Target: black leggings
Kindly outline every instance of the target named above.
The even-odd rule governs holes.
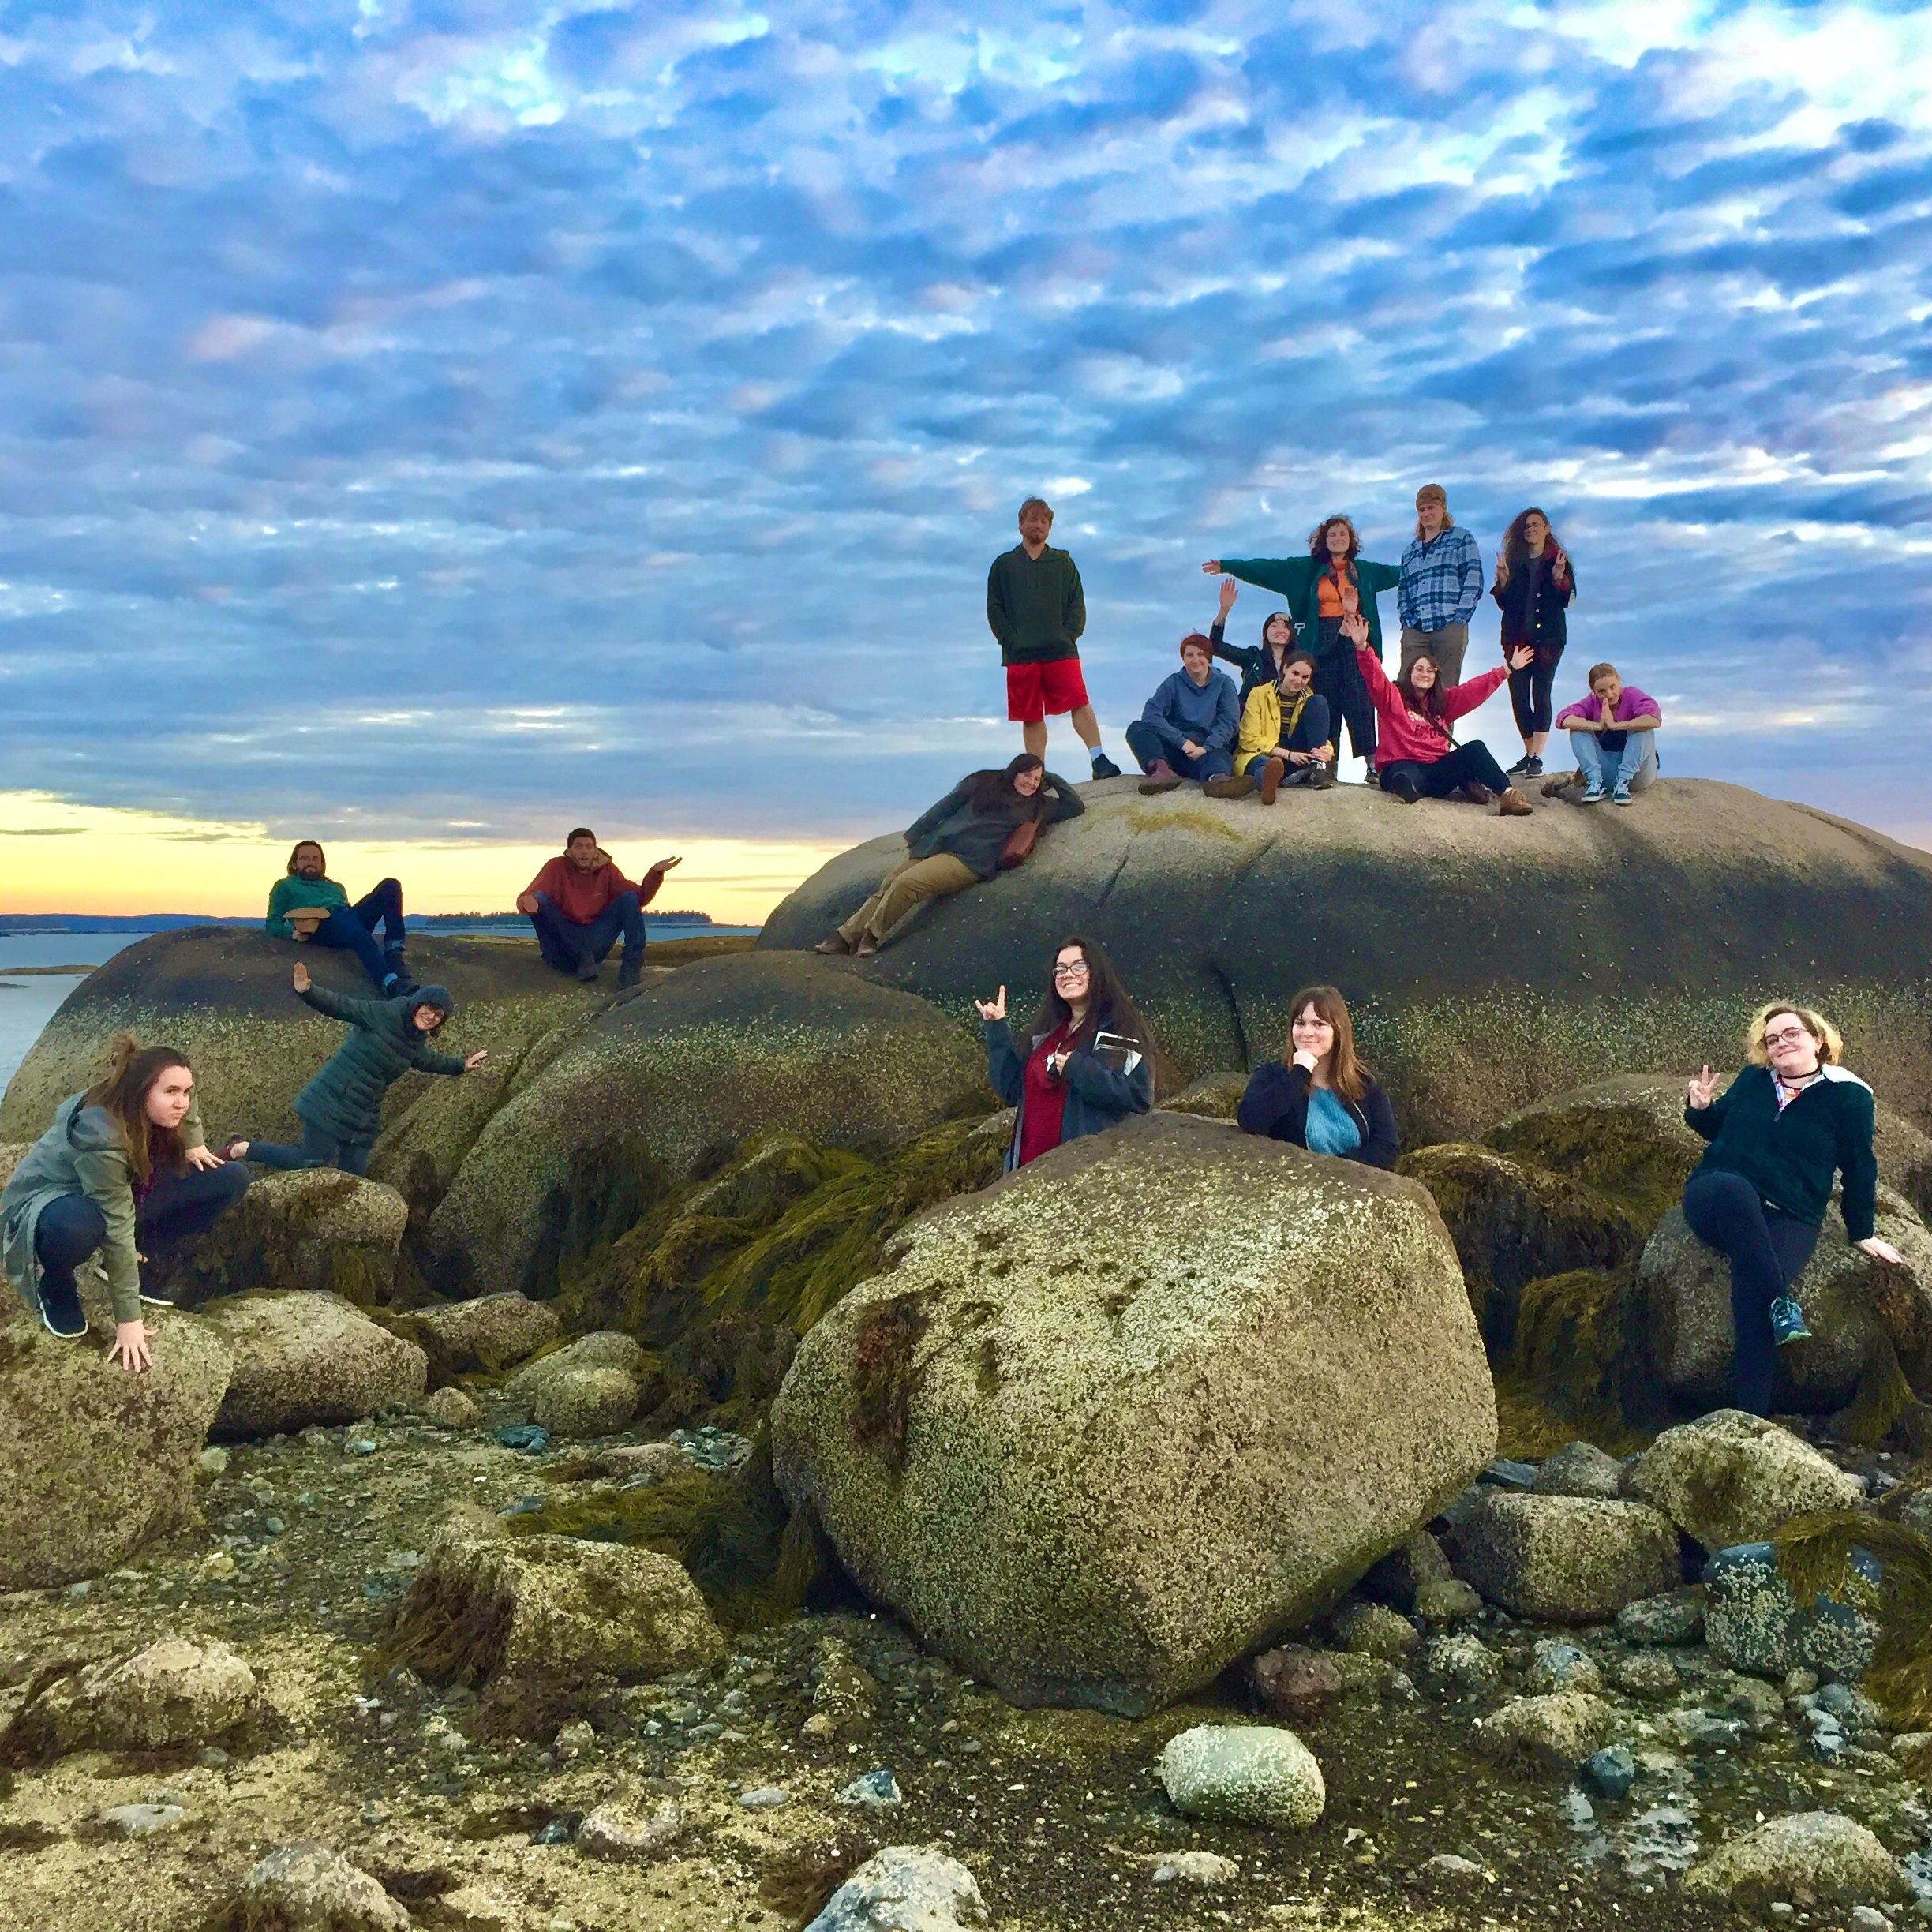
[[[1811,1255],[1819,1229],[1763,1202],[1756,1188],[1742,1175],[1720,1170],[1703,1170],[1691,1176],[1682,1201],[1684,1219],[1697,1237],[1726,1255],[1729,1261],[1735,1332],[1734,1383],[1737,1406],[1755,1416],[1770,1414],[1776,1358],[1769,1312],[1771,1303],[1785,1294]]]
[[[245,1166],[232,1161],[213,1170],[190,1169],[159,1174],[152,1192],[137,1209],[136,1239],[143,1249],[173,1245],[204,1232],[238,1201],[251,1179]],[[36,1219],[35,1246],[46,1281],[53,1288],[73,1293],[75,1268],[99,1248],[107,1235],[106,1221],[99,1205],[83,1195],[64,1195],[47,1204]]]
[[[1552,721],[1552,690],[1554,680],[1562,653],[1560,649],[1546,658],[1540,650],[1535,661],[1522,672],[1511,671],[1508,683],[1512,707],[1518,732],[1525,737],[1549,732]]]
[[[1481,740],[1455,747],[1440,759],[1426,764],[1410,759],[1391,762],[1380,773],[1383,789],[1400,790],[1399,777],[1407,776],[1424,797],[1446,799],[1466,784],[1476,781],[1499,794],[1510,788],[1511,782]]]
[[[1320,650],[1316,653],[1311,690],[1327,699],[1334,724],[1334,743],[1339,757],[1341,722],[1346,721],[1353,753],[1372,766],[1376,740],[1376,715],[1353,647],[1341,634],[1339,619],[1320,618]]]

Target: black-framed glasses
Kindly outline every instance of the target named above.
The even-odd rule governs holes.
[[[1087,976],[1090,974],[1091,969],[1088,963],[1082,961],[1069,964],[1056,963],[1052,970],[1052,976],[1056,981],[1069,980]]]

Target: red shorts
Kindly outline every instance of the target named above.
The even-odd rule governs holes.
[[[1009,721],[1039,722],[1045,716],[1065,714],[1089,702],[1078,658],[1070,657],[1048,661],[1014,664],[1005,667]]]

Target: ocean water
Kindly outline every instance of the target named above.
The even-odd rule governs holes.
[[[0,934],[0,1094],[47,1023],[88,972],[149,934],[136,931],[102,930],[79,934]],[[754,927],[681,926],[668,923],[651,927],[650,938],[653,943],[695,936],[741,934],[757,930]],[[83,969],[73,974],[19,973],[19,968],[68,967]],[[515,929],[485,929],[514,938]],[[433,938],[468,929],[444,927]]]

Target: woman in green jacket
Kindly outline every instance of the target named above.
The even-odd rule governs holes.
[[[1360,539],[1350,518],[1338,514],[1326,518],[1311,532],[1307,558],[1209,560],[1201,566],[1205,573],[1229,575],[1285,595],[1299,637],[1316,665],[1313,691],[1326,698],[1332,714],[1347,722],[1352,751],[1372,767],[1376,743],[1376,713],[1357,665],[1354,650],[1342,634],[1342,620],[1358,608],[1368,620],[1370,646],[1379,660],[1382,655],[1382,635],[1376,598],[1381,592],[1399,586],[1401,568],[1361,558]]]
[[[346,998],[314,987],[304,964],[294,968],[293,989],[313,1009],[351,1026],[354,1031],[297,1095],[293,1109],[304,1128],[300,1147],[237,1138],[223,1148],[223,1155],[282,1170],[334,1166],[350,1174],[365,1174],[380,1126],[380,1110],[388,1088],[402,1074],[411,1070],[455,1076],[477,1068],[488,1056],[481,1050],[462,1058],[434,1049],[430,1039],[453,1011],[454,1000],[447,989],[432,984],[402,998],[375,1000]]]
[[[225,1163],[207,1148],[194,1097],[193,1072],[183,1054],[169,1047],[141,1047],[133,1032],[115,1038],[107,1079],[60,1103],[50,1128],[24,1156],[0,1198],[0,1263],[19,1294],[52,1335],[78,1339],[89,1326],[77,1292],[74,1271],[90,1255],[100,1252],[116,1325],[110,1358],[137,1372],[150,1365],[154,1331],[141,1318],[142,1303],[168,1306],[170,1297],[156,1280],[141,1279],[142,1249],[173,1246],[204,1230],[238,1201],[249,1184],[246,1169]]]

